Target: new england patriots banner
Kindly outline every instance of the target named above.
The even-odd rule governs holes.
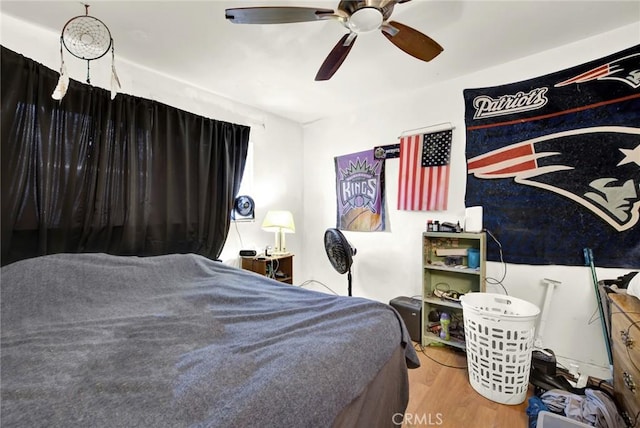
[[[483,206],[484,225],[501,243],[506,263],[585,265],[583,248],[592,249],[596,266],[640,269],[640,44],[618,53],[569,69],[526,81],[495,87],[465,90],[466,151],[468,172],[465,206]],[[497,244],[488,243],[488,260],[500,261]]]
[[[376,159],[374,155],[374,149],[362,152],[345,155],[334,158],[336,175],[337,211],[337,229],[352,231],[385,231],[384,174],[384,160]]]

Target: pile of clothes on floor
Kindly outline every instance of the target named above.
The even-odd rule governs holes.
[[[623,418],[614,398],[612,389],[609,384],[603,381],[581,388],[577,388],[567,380],[569,373],[563,370],[561,374],[557,369],[555,356],[550,349],[533,351],[530,381],[535,387],[535,395],[529,399],[526,412],[529,418],[529,428],[537,428],[538,417],[540,412],[547,411],[579,423],[575,426],[589,426],[599,428],[616,428],[640,426],[637,420],[627,421]],[[614,280],[600,281],[599,288],[602,300],[606,299],[606,294],[610,292],[618,292],[617,289],[625,289],[627,293],[640,298],[640,275],[635,271]],[[604,317],[608,321],[609,317],[608,310]],[[637,419],[640,415],[629,415]]]
[[[627,426],[620,414],[614,401],[608,393],[602,390],[584,388],[580,394],[559,389],[553,389],[532,397],[528,400],[527,414],[529,418],[529,428],[537,428],[538,414],[543,411],[547,411],[561,415],[578,422],[598,428],[619,428]]]

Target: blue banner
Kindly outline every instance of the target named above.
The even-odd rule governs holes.
[[[585,265],[583,248],[592,248],[595,265],[605,267],[640,268],[640,44],[621,52],[567,70],[512,84],[464,91],[465,104],[467,176],[466,206],[483,206],[484,226],[501,242],[505,262],[531,264]],[[489,242],[487,259],[500,261],[498,244]]]

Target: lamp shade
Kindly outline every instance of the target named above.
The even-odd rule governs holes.
[[[263,221],[262,226],[263,230],[272,232],[295,233],[295,226],[293,216],[290,211],[272,210],[274,211],[268,211]]]
[[[274,256],[288,254],[286,247],[285,237],[285,233],[295,233],[295,227],[292,213],[289,211],[268,211],[262,224],[262,229],[266,231],[275,232],[275,243],[273,253]]]

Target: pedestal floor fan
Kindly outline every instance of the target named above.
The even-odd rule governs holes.
[[[353,257],[356,253],[356,249],[350,244],[340,230],[334,228],[330,228],[325,231],[324,240],[325,250],[330,262],[337,272],[341,274],[348,273],[348,295],[352,297],[352,279],[351,268],[353,261]]]

